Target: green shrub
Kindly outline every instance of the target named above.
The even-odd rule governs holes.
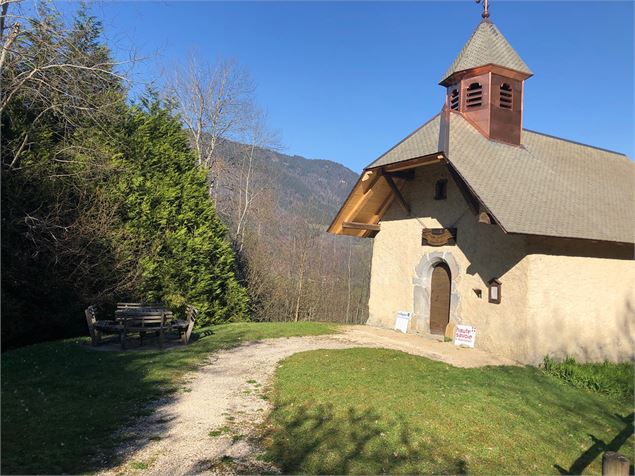
[[[546,355],[542,367],[545,372],[558,378],[577,388],[582,388],[624,400],[633,400],[634,394],[634,367],[633,362],[615,363],[608,362],[596,363],[579,363],[572,357],[568,357],[562,361],[558,361]]]

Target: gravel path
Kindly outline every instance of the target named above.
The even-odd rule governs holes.
[[[189,375],[177,397],[156,402],[155,410],[151,416],[139,419],[123,433],[124,443],[116,452],[122,463],[101,473],[109,475],[127,473],[158,475],[212,474],[273,472],[277,469],[259,459],[260,450],[249,439],[270,409],[269,403],[262,396],[270,382],[278,362],[294,353],[318,349],[338,349],[354,347],[376,347],[391,348],[465,367],[508,364],[512,362],[475,349],[457,349],[452,344],[439,342],[425,337],[399,334],[393,331],[360,326],[349,326],[341,334],[271,339],[248,343],[236,348],[211,354],[209,364]]]

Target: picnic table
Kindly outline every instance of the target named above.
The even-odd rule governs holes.
[[[110,320],[97,319],[97,306],[90,306],[86,311],[86,317],[93,345],[99,344],[103,334],[119,334],[122,349],[126,349],[128,337],[132,334],[138,334],[141,346],[146,334],[155,334],[159,340],[159,348],[163,348],[165,337],[174,330],[183,344],[188,344],[198,310],[192,306],[186,306],[186,319],[175,319],[172,311],[161,304],[127,303],[118,303],[114,318]]]

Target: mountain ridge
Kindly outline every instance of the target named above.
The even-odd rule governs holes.
[[[278,151],[259,147],[255,152],[253,172],[254,182],[267,184],[276,191],[278,206],[285,212],[303,216],[317,225],[328,225],[350,192],[358,178],[358,174],[342,164],[328,159],[309,158],[296,154],[291,155]],[[240,144],[232,143],[227,145],[223,155],[226,165],[234,175],[240,173],[241,163],[239,159],[234,159],[240,155],[230,151],[234,147],[240,147]]]

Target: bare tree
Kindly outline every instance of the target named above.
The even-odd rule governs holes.
[[[244,240],[247,220],[255,200],[266,190],[269,183],[264,181],[267,177],[260,174],[260,184],[254,180],[254,173],[256,157],[256,153],[265,149],[273,149],[277,147],[277,135],[267,128],[264,115],[259,110],[254,110],[245,127],[245,139],[249,139],[245,143],[238,146],[241,169],[238,190],[238,204],[234,237],[238,250],[242,252],[244,245]]]
[[[210,194],[229,229],[236,249],[241,257],[242,274],[250,294],[255,318],[259,320],[298,320],[313,319],[358,322],[365,314],[367,275],[360,263],[367,260],[361,253],[364,248],[348,240],[326,235],[323,224],[330,218],[328,209],[312,210],[294,196],[290,197],[273,185],[285,186],[276,181],[270,159],[278,143],[276,136],[268,129],[264,115],[256,107],[253,95],[254,87],[247,73],[233,61],[205,62],[190,54],[186,64],[175,68],[167,92],[176,102],[185,128],[189,131],[199,164],[207,169],[210,182]],[[280,200],[291,200],[291,210],[288,202],[281,206]]]
[[[2,161],[6,170],[18,168],[22,157],[31,145],[31,136],[41,120],[52,115],[69,131],[88,119],[99,125],[103,114],[111,114],[113,106],[121,102],[124,95],[113,95],[109,97],[98,92],[114,89],[127,82],[127,77],[118,71],[126,65],[131,67],[138,59],[132,51],[127,61],[115,61],[98,48],[90,52],[76,43],[76,31],[59,21],[59,15],[51,6],[26,13],[22,9],[20,0],[0,0],[0,40],[2,47],[0,54],[0,67],[2,86],[0,93],[0,114],[4,114],[12,101],[17,100],[41,105],[29,120],[30,125],[20,136],[5,144]]]
[[[18,21],[11,21],[8,17],[8,8],[12,0],[0,0],[0,41],[2,44],[2,50],[0,53],[0,71],[3,67],[8,54],[20,33],[21,25]],[[8,29],[8,35],[6,32]]]
[[[200,165],[206,166],[211,171],[210,192],[213,187],[218,159],[216,152],[218,145],[228,139],[238,140],[244,132],[254,111],[254,86],[248,73],[233,60],[224,60],[212,63],[199,59],[191,52],[185,65],[176,65],[166,91],[175,101],[185,126],[191,135],[195,151]]]

